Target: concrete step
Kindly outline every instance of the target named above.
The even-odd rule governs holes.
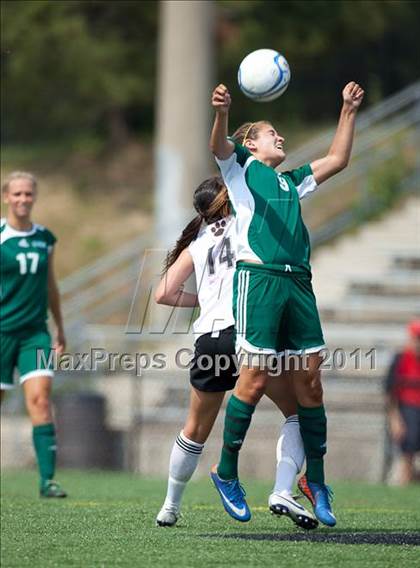
[[[409,297],[399,299],[398,302],[393,299],[387,302],[385,297],[379,297],[373,296],[363,298],[359,297],[356,299],[352,298],[346,300],[340,304],[327,306],[321,304],[320,311],[321,320],[325,322],[339,322],[343,324],[358,323],[362,324],[371,323],[377,324],[378,323],[399,324],[404,325],[414,317],[420,317],[420,301],[416,298]]]
[[[403,271],[402,277],[416,275],[420,269],[420,199],[414,196],[407,199],[402,205],[385,216],[373,222],[368,223],[352,234],[345,235],[334,243],[314,251],[312,261],[314,289],[320,309],[324,309],[327,321],[331,321],[333,314],[329,309],[343,303],[348,295],[389,296],[413,296],[419,293],[419,281],[405,285],[395,280],[391,286],[388,278],[394,279],[394,274]],[[406,308],[403,315],[390,308],[390,321],[405,323]],[[353,317],[346,317],[345,321],[369,321],[371,311],[369,307],[367,315],[355,313]],[[375,314],[372,321],[386,323],[386,315]],[[363,285],[358,281],[366,281]],[[356,306],[355,311],[361,311]],[[386,304],[383,309],[387,309]]]
[[[346,296],[354,294],[359,295],[394,296],[398,297],[405,296],[420,296],[420,271],[391,267],[388,263],[378,264],[377,259],[372,258],[372,264],[369,268],[369,262],[364,260],[359,262],[352,266],[348,263],[331,262],[332,270],[318,264],[313,269],[313,287],[319,306],[327,307],[332,303],[344,302]]]
[[[374,346],[378,347],[384,350],[392,351],[401,347],[406,340],[406,326],[398,324],[394,325],[368,322],[364,323],[362,326],[357,323],[344,323],[337,320],[332,322],[322,322],[324,336],[328,345],[339,346],[346,349],[354,349],[356,346],[362,349],[368,350]]]
[[[420,281],[420,275],[418,271],[414,269],[408,268],[399,268],[392,264],[386,275],[388,277],[397,279],[401,280],[412,281]]]
[[[417,295],[399,298],[391,298],[387,296],[375,295],[368,296],[352,294],[347,297],[344,303],[350,307],[358,308],[359,307],[373,309],[380,309],[392,311],[399,311],[410,310],[413,312],[420,312],[420,299]]]
[[[420,271],[420,252],[417,252],[417,254],[409,254],[407,253],[403,254],[399,254],[394,257],[393,262],[394,267],[398,269],[403,269],[415,271]]]
[[[387,275],[383,280],[369,279],[353,281],[349,283],[348,292],[350,294],[363,295],[403,297],[408,296],[420,296],[420,275],[415,274],[408,278],[406,276],[402,277],[397,274],[392,275]]]

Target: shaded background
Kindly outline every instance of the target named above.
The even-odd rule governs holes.
[[[158,18],[159,3],[154,1],[133,2],[129,1],[6,1],[2,5],[3,112],[2,141],[8,144],[55,142],[96,136],[110,144],[121,144],[131,136],[145,137],[153,134],[157,70]],[[293,78],[288,95],[270,109],[270,116],[286,126],[317,127],[321,121],[334,120],[340,104],[336,94],[348,80],[353,79],[366,87],[366,105],[371,104],[411,83],[418,74],[420,7],[418,2],[385,0],[357,2],[341,1],[235,1],[216,1],[217,18],[214,32],[217,52],[217,81],[226,82],[232,89],[234,97],[240,96],[235,81],[238,64],[247,53],[263,46],[275,48],[285,54],[291,66]],[[259,116],[260,107],[241,97],[241,107],[232,107],[232,123],[242,122],[245,115],[251,120]]]

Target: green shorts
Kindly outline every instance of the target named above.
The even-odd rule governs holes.
[[[286,352],[293,354],[314,353],[320,351],[325,345],[315,298],[311,283],[311,276],[307,271],[288,265],[275,265],[238,262],[234,278],[233,307],[236,325],[236,351],[242,350],[252,353],[262,353],[280,355]]]
[[[43,376],[53,377],[54,374],[51,368],[51,364],[48,364],[51,350],[51,340],[50,335],[46,326],[38,327],[17,332],[1,333],[0,336],[1,345],[0,368],[0,390],[7,390],[13,388],[13,377],[15,367],[20,372],[20,384],[32,377]]]

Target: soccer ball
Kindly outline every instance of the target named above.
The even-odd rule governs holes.
[[[275,50],[269,49],[260,49],[250,53],[244,58],[239,67],[238,74],[238,79],[239,87],[245,95],[255,101],[262,102],[272,101],[284,93],[289,84],[291,75],[289,66],[285,58]]]

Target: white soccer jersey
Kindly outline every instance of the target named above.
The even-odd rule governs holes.
[[[235,324],[232,310],[233,280],[235,269],[236,238],[234,217],[231,215],[223,219],[202,227],[197,238],[190,244],[188,249],[192,257],[194,265],[200,309],[200,315],[193,324],[194,333],[197,337],[206,333],[210,333],[222,330]]]

